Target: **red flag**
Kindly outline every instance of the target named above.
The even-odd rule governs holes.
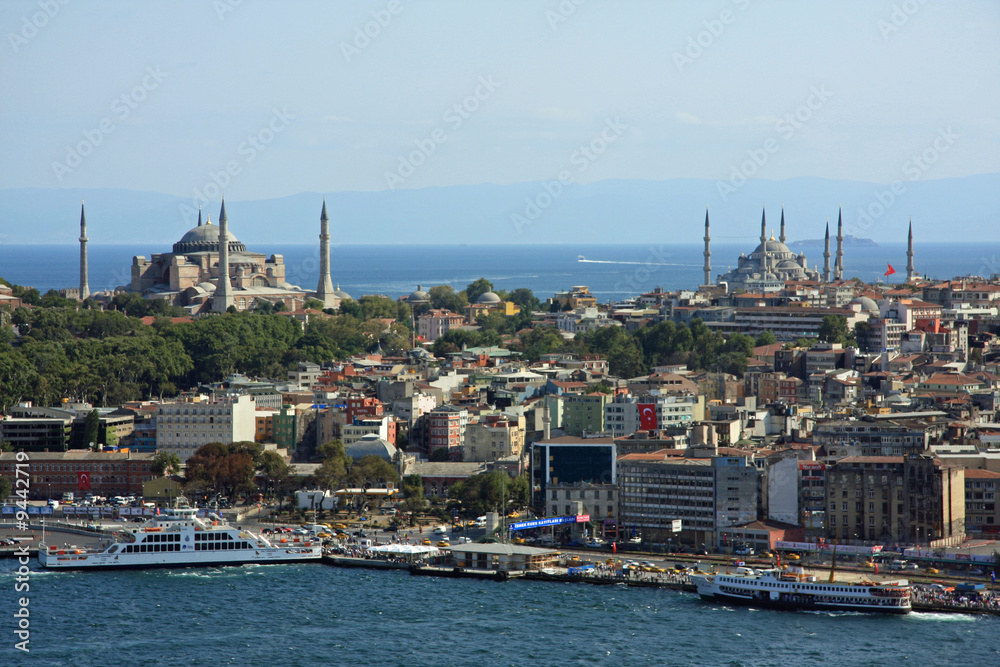
[[[91,489],[89,472],[81,471],[78,474],[78,490],[89,490]]]
[[[884,275],[887,277],[890,275],[895,274],[896,272],[893,267],[889,263],[888,266],[887,270]]]
[[[640,421],[640,430],[656,430],[658,426],[655,404],[639,404],[638,406]]]

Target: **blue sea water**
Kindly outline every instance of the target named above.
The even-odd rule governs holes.
[[[331,248],[332,280],[355,298],[365,294],[384,294],[395,298],[412,292],[419,283],[426,287],[448,283],[458,291],[479,277],[487,277],[498,289],[530,288],[542,299],[575,285],[587,285],[602,303],[661,287],[665,289],[694,288],[703,281],[701,244],[648,244],[602,245],[570,242],[558,245],[416,245],[342,245]],[[0,244],[0,276],[15,284],[35,286],[41,291],[79,285],[79,246],[23,245]],[[1000,274],[1000,244],[917,244],[915,248],[917,272],[941,279],[957,276]],[[130,283],[132,256],[166,251],[170,248],[121,245],[90,245],[88,254],[91,291],[111,289]],[[905,245],[899,244],[845,249],[845,275],[868,281],[882,279],[889,263],[897,271],[888,281],[900,282],[905,275]],[[317,283],[319,264],[317,245],[279,245],[249,250],[284,255],[288,282],[312,289]],[[713,243],[712,250],[713,278],[734,266],[741,252],[751,253],[754,245]],[[822,265],[822,247],[805,248],[809,265]]]
[[[802,613],[734,608],[703,602],[693,594],[665,590],[559,583],[514,581],[502,582],[411,577],[408,573],[341,569],[319,564],[276,565],[174,570],[73,572],[34,571],[30,576],[28,593],[14,593],[16,560],[0,562],[1,665],[137,666],[300,665],[708,665],[795,667],[802,665],[900,665],[985,667],[1000,664],[1000,617],[913,613],[902,618],[860,614]],[[14,650],[13,614],[18,596],[30,598],[30,654]]]

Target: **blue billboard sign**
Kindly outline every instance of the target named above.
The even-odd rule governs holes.
[[[542,527],[589,521],[589,515],[555,517],[544,519],[539,519],[514,523],[509,525],[509,529],[513,531]]]

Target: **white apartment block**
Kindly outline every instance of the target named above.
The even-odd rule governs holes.
[[[226,396],[202,402],[167,402],[158,404],[155,414],[157,451],[173,452],[185,463],[200,446],[214,442],[228,443],[255,440],[256,426],[256,415],[255,402],[251,396],[244,394],[237,396]]]

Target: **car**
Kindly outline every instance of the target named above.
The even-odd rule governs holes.
[[[432,546],[432,543],[430,539],[424,538],[425,539],[421,540],[421,544],[425,546]]]
[[[471,543],[472,542],[471,538],[465,537],[466,536],[461,536],[456,539],[456,542],[459,544]]]
[[[522,545],[525,544],[525,540],[520,537],[516,537],[511,540],[514,544]]]
[[[436,543],[436,546],[442,548],[446,547],[450,547],[450,541],[446,540],[441,540]]]
[[[939,570],[937,568],[929,567],[925,570],[926,574],[936,575],[939,574]]]
[[[800,560],[801,558],[800,554],[794,553],[790,553],[785,556],[787,560]]]
[[[582,542],[574,539],[564,543],[564,546],[571,547],[582,547],[586,545]]]
[[[395,524],[391,524],[389,525],[383,529],[386,532],[398,532],[398,526]]]
[[[971,575],[980,576],[984,574],[984,570],[980,568],[976,567],[969,570],[969,574]]]

